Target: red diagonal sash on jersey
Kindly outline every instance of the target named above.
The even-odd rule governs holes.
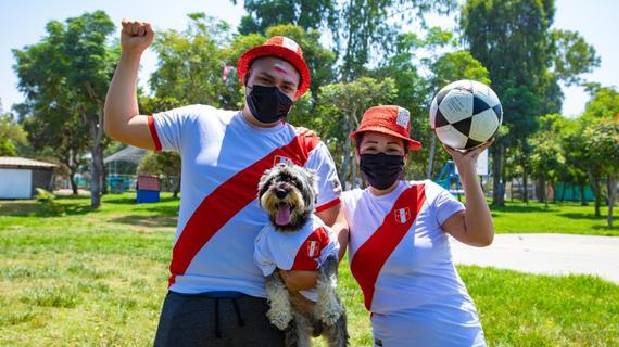
[[[385,218],[379,227],[357,250],[352,259],[351,268],[352,274],[360,285],[364,294],[365,304],[366,308],[370,310],[371,305],[379,272],[395,248],[401,241],[414,222],[421,207],[425,200],[425,188],[423,184],[413,186],[402,192]]]
[[[318,143],[317,137],[304,131],[287,144],[266,155],[250,166],[240,171],[217,187],[211,194],[205,197],[189,219],[175,244],[170,267],[171,275],[168,281],[169,287],[175,282],[176,276],[184,274],[194,257],[212,237],[223,226],[243,208],[256,199],[257,185],[265,170],[273,167],[276,157],[285,157],[290,159],[294,164],[303,166],[308,158],[308,154]]]

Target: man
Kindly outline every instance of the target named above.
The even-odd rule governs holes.
[[[264,279],[253,261],[254,238],[268,220],[255,201],[258,180],[265,170],[280,162],[292,163],[317,170],[319,191],[316,214],[331,226],[339,217],[339,200],[340,186],[334,164],[325,145],[311,132],[291,126],[285,120],[292,103],[300,98],[310,85],[310,76],[298,43],[284,37],[273,37],[260,46],[249,50],[242,55],[238,64],[238,73],[245,86],[245,101],[242,111],[226,111],[203,105],[192,105],[149,116],[139,115],[136,93],[137,73],[142,52],[152,44],[154,35],[150,24],[124,20],[121,39],[122,53],[106,99],[104,121],[106,133],[114,139],[146,149],[178,151],[181,157],[181,198],[178,224],[170,268],[169,291],[165,298],[155,340],[155,346],[207,345],[212,346],[283,346],[283,334],[267,321]],[[309,289],[315,285],[316,272],[281,272],[290,290]]]

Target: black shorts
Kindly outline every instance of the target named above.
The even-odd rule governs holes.
[[[154,343],[155,347],[180,346],[203,346],[216,347],[233,346],[243,347],[254,346],[259,347],[284,346],[284,333],[271,324],[266,317],[267,305],[266,299],[235,293],[180,294],[168,291],[164,301],[159,324],[157,330]]]

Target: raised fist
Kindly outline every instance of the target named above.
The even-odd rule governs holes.
[[[153,41],[154,33],[151,27],[150,23],[129,20],[125,18],[122,22],[121,45],[123,52],[140,54],[141,53],[150,46]]]

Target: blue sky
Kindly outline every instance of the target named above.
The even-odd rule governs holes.
[[[2,0],[0,4],[0,13],[2,20],[0,27],[0,100],[5,111],[10,110],[11,104],[21,102],[23,98],[16,88],[17,81],[12,69],[14,63],[11,49],[21,49],[26,45],[35,43],[45,35],[45,24],[51,20],[64,21],[65,18],[100,9],[106,11],[119,28],[122,17],[134,18],[152,22],[156,30],[171,28],[182,30],[187,24],[186,14],[192,12],[204,12],[227,21],[235,29],[243,13],[242,0],[238,0],[236,6],[229,1],[179,0],[173,2],[160,0],[136,0],[132,1],[110,0],[81,1],[73,0],[55,1],[33,0],[28,1]],[[579,31],[588,42],[593,45],[602,59],[602,65],[584,78],[600,82],[606,86],[619,86],[619,21],[617,17],[619,10],[619,1],[609,0],[556,0],[555,27]],[[565,98],[563,113],[567,115],[576,115],[581,113],[589,97],[580,87],[564,88]],[[155,69],[156,57],[152,52],[147,52],[143,58],[140,76],[140,85],[145,86],[151,72]]]

